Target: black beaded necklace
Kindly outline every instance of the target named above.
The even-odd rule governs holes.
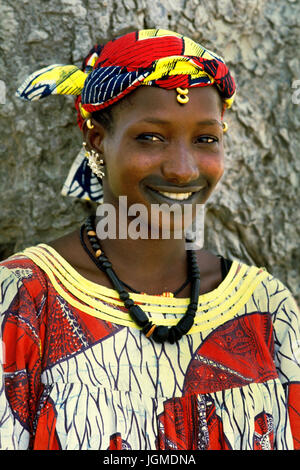
[[[112,267],[111,263],[105,255],[101,248],[97,237],[95,228],[94,217],[89,217],[82,226],[80,232],[80,239],[83,247],[96,266],[108,276],[114,288],[118,293],[125,306],[134,322],[140,327],[147,338],[153,338],[154,342],[163,343],[167,340],[172,344],[179,340],[183,335],[187,334],[193,325],[195,316],[197,309],[200,290],[200,272],[198,266],[195,252],[192,250],[187,250],[189,275],[191,282],[191,296],[189,305],[185,314],[176,325],[169,328],[165,326],[153,324],[139,305],[136,305],[130,297],[128,292],[125,287],[124,283],[118,278]],[[92,255],[85,242],[83,235],[85,229],[90,243],[96,255]]]

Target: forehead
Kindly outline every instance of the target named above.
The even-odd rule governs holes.
[[[197,120],[204,118],[216,118],[220,119],[222,108],[222,103],[218,92],[213,86],[189,88],[188,94],[189,100],[187,104],[180,104],[177,100],[178,93],[175,89],[168,90],[152,86],[140,86],[137,90],[133,92],[121,101],[115,106],[116,116],[127,122],[142,119],[146,116],[152,116],[172,121],[189,118],[194,118]]]

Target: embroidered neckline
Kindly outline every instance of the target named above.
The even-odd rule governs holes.
[[[74,307],[88,314],[104,320],[126,326],[138,328],[131,319],[114,289],[105,287],[87,279],[76,271],[55,249],[46,244],[40,244],[29,248],[14,256],[25,256],[29,258],[46,273],[56,291],[61,296]],[[218,326],[234,316],[243,305],[247,302],[257,286],[268,276],[267,272],[254,266],[250,267],[237,261],[233,261],[230,269],[226,276],[218,286],[210,292],[200,295],[197,313],[194,325],[188,334]],[[154,323],[170,326],[177,323],[178,319],[184,314],[189,298],[166,297],[161,295],[153,295],[129,293],[136,303],[141,304]]]

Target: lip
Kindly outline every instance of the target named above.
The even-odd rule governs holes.
[[[202,187],[196,186],[185,186],[183,187],[171,185],[170,186],[166,185],[158,186],[146,185],[146,187],[147,187],[154,191],[159,191],[173,193],[177,194],[180,193],[186,193],[193,192],[191,193],[199,192],[204,189],[205,185],[201,186]]]
[[[178,204],[182,205],[188,203],[192,203],[198,198],[200,193],[205,189],[205,186],[195,189],[195,187],[191,188],[183,187],[182,188],[171,186],[173,187],[166,187],[168,186],[154,188],[149,186],[145,186],[144,189],[150,202],[170,204]],[[166,196],[160,193],[159,191],[170,193],[178,194],[187,193],[192,193],[188,198],[184,199],[173,199]]]

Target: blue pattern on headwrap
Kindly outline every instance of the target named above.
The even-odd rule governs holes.
[[[128,72],[126,68],[118,66],[109,66],[107,67],[94,69],[87,78],[82,92],[81,99],[82,104],[104,104],[108,99],[112,99],[130,87],[136,82],[141,82],[150,72],[145,71],[142,69]],[[100,96],[102,97],[102,101],[96,101]]]

